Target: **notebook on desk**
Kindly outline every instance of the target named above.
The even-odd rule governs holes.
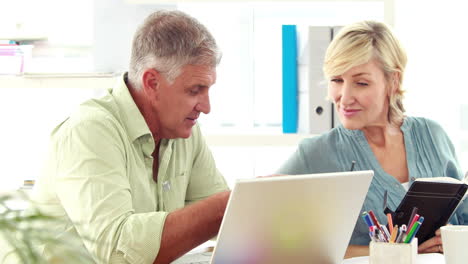
[[[412,184],[394,213],[387,209],[383,212],[388,213],[392,213],[394,217],[393,223],[400,226],[409,222],[413,208],[417,208],[417,214],[424,217],[424,223],[417,233],[418,243],[421,244],[434,236],[436,231],[442,226],[447,224],[449,220],[463,200],[468,189],[468,185],[461,181],[447,177],[438,177],[434,178],[422,178],[417,180]]]
[[[212,256],[211,263],[218,264],[246,264],[253,263],[257,264],[296,263],[311,263],[338,264],[342,262],[346,249],[373,176],[373,171],[358,171],[354,172],[346,172],[259,178],[237,181],[232,191],[221,226],[216,247]],[[190,258],[185,257],[184,261],[179,260],[174,263],[193,263],[197,261],[190,262]],[[208,263],[200,260],[197,263]]]

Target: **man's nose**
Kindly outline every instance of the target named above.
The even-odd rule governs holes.
[[[211,113],[210,112],[211,109],[209,95],[207,94],[202,96],[199,102],[196,106],[196,110],[205,114]]]

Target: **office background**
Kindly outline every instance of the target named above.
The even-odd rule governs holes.
[[[307,84],[308,48],[307,30],[309,26],[338,26],[365,19],[373,19],[391,23],[407,51],[409,58],[404,84],[407,91],[405,102],[408,115],[424,116],[436,120],[446,129],[455,145],[463,171],[468,170],[468,101],[468,83],[464,81],[468,58],[468,36],[464,34],[468,21],[464,12],[467,4],[457,0],[433,1],[401,0],[328,1],[306,0],[294,2],[284,1],[231,2],[169,1],[162,3],[156,0],[84,0],[80,1],[64,0],[16,0],[2,3],[0,11],[0,38],[22,38],[24,43],[33,44],[32,57],[25,62],[24,76],[0,75],[0,116],[2,123],[0,134],[0,155],[2,167],[0,175],[0,190],[16,189],[26,180],[36,178],[40,171],[47,148],[47,139],[51,129],[67,116],[78,103],[88,98],[102,94],[104,86],[111,86],[113,75],[125,69],[133,31],[145,15],[156,9],[180,9],[196,17],[210,29],[223,51],[223,58],[218,70],[218,80],[211,90],[212,113],[200,119],[201,126],[210,144],[220,169],[232,184],[235,178],[244,178],[273,173],[292,152],[301,138],[310,136],[308,98],[310,90]],[[281,24],[296,24],[298,29],[299,96],[300,100],[298,135],[281,135]]]

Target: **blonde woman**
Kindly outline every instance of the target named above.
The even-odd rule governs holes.
[[[381,221],[387,223],[382,208],[384,192],[389,191],[389,208],[396,208],[405,194],[409,185],[417,178],[426,177],[446,176],[461,179],[462,175],[452,143],[441,126],[435,122],[425,118],[404,116],[402,81],[407,60],[406,55],[399,42],[387,26],[381,22],[365,21],[350,25],[342,29],[327,49],[324,64],[324,73],[329,83],[328,88],[329,98],[334,102],[342,125],[320,136],[303,140],[295,153],[278,171],[283,174],[297,174],[342,171],[348,171],[355,160],[355,170],[373,170],[375,175],[361,211],[373,210]],[[367,226],[363,220],[358,218],[347,253],[348,257],[368,254],[369,235]],[[419,252],[443,252],[440,230],[432,238],[419,245]],[[468,220],[468,206],[462,205],[450,221],[454,224],[466,224]]]

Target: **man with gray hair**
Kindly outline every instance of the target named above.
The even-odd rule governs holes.
[[[201,134],[197,121],[200,113],[208,114],[210,110],[209,89],[216,81],[216,69],[220,56],[215,40],[205,27],[195,19],[179,11],[158,11],[149,16],[135,34],[129,71],[104,98],[87,101],[52,133],[50,153],[45,173],[38,179],[33,199],[44,213],[67,219],[55,227],[60,237],[70,235],[80,238],[83,246],[96,263],[168,263],[217,234],[230,193],[224,179],[216,167],[212,155]],[[43,247],[43,255],[54,258],[54,245],[45,243]]]

